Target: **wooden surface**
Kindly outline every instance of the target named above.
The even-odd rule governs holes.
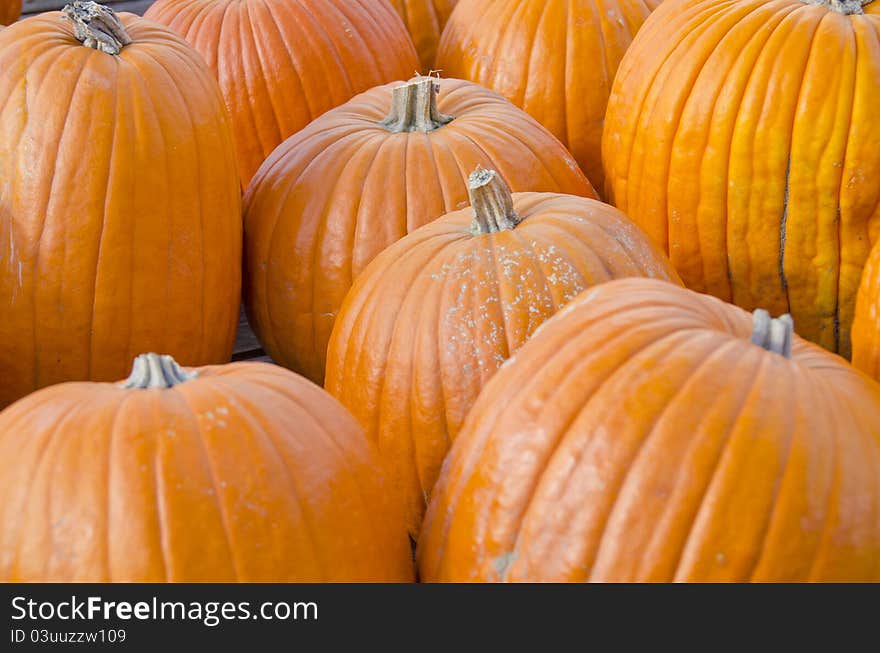
[[[234,350],[233,361],[248,360],[272,362],[262,349],[255,335],[249,326],[243,308],[240,314],[238,331]],[[154,0],[102,0],[103,4],[111,5],[115,12],[129,12],[142,15]],[[25,0],[23,4],[23,17],[47,11],[60,10],[67,2],[60,0]]]

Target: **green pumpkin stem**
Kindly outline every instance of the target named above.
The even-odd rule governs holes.
[[[391,110],[387,117],[379,123],[388,130],[394,133],[415,132],[428,133],[446,125],[452,121],[455,117],[442,114],[438,110],[436,96],[440,86],[433,77],[425,76],[396,87],[392,91]]]
[[[792,354],[792,347],[794,332],[794,325],[792,317],[788,314],[783,315],[779,318],[773,319],[767,311],[762,309],[758,309],[753,312],[753,330],[751,342],[769,351],[790,359]]]
[[[179,366],[170,355],[159,355],[154,353],[140,354],[135,358],[130,376],[120,387],[128,389],[135,389],[170,388],[193,379],[199,374],[195,371],[188,371]]]
[[[473,234],[484,234],[513,229],[523,220],[514,210],[512,194],[509,188],[500,175],[495,170],[489,170],[478,167],[469,177],[468,181],[470,201],[474,215],[471,230]]]
[[[92,1],[75,0],[72,4],[66,5],[62,11],[62,17],[72,22],[75,38],[85,46],[94,49],[113,55],[118,55],[125,46],[131,44],[132,40],[122,25],[114,11],[108,7]]]

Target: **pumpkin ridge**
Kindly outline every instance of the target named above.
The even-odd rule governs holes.
[[[596,564],[601,561],[603,549],[607,546],[606,534],[615,517],[637,462],[643,455],[649,442],[655,437],[658,431],[658,426],[681,396],[691,379],[712,362],[718,350],[695,362],[691,361],[688,370],[680,373],[686,380],[682,383],[665,399],[664,404],[651,418],[650,423],[642,426],[639,439],[627,456],[627,462],[623,467],[622,473],[611,481],[615,487],[609,494],[607,508],[603,509],[598,534],[592,538],[593,551],[586,551],[588,559],[584,561],[584,566],[589,569],[587,573],[587,582],[599,580],[594,578]],[[677,341],[688,337],[686,330],[672,333],[651,343],[637,354],[630,357],[619,366],[597,386],[594,394],[577,413],[579,417],[594,406],[601,394],[602,388],[613,382],[615,377],[630,374],[626,367],[635,367],[639,361],[639,356],[646,355],[651,352],[658,356],[655,361],[658,368],[663,366],[668,359],[675,356]],[[564,437],[558,441],[553,453],[547,460],[547,467],[552,466],[554,457],[565,444],[566,438]],[[592,439],[587,439],[578,451],[583,456],[584,451],[591,448]],[[533,492],[525,514],[530,510],[537,493]],[[571,431],[567,431],[570,438],[575,438]],[[539,478],[539,487],[546,471]]]
[[[47,462],[52,443],[57,439],[62,426],[80,413],[88,405],[85,401],[68,406],[68,411],[53,416],[54,422],[51,429],[44,429],[44,440],[39,452],[35,457],[34,472],[30,477],[27,491],[22,494],[19,516],[21,518],[29,513],[28,508],[36,486],[41,479],[41,472]],[[25,529],[19,520],[19,529],[11,548],[12,554],[9,559],[9,565],[6,571],[10,579],[18,577],[19,569],[20,552]],[[55,397],[47,397],[41,407],[46,409],[46,404],[49,404],[49,411],[53,408],[51,400]],[[23,411],[19,418],[23,422],[29,415]]]
[[[247,46],[241,49],[256,52],[257,66],[260,70],[267,70],[266,63],[268,56],[264,49],[264,38],[258,38],[258,32],[264,23],[270,23],[274,29],[280,46],[273,48],[273,52],[284,52],[295,72],[294,77],[300,83],[300,75],[286,44],[281,36],[281,32],[273,12],[267,10],[264,4],[254,5],[252,14],[252,3],[242,2],[238,5],[240,40]],[[271,153],[274,148],[271,143],[282,143],[285,139],[282,127],[285,117],[279,108],[276,95],[267,83],[265,77],[259,74],[251,75],[244,74],[245,83],[255,96],[259,86],[259,92],[267,101],[267,105],[271,110],[272,120],[267,121],[272,129],[272,137],[269,143],[260,138],[260,146],[264,152]],[[249,104],[249,109],[255,124],[258,122],[253,104]],[[306,98],[306,105],[310,120],[312,119],[311,111]],[[300,85],[301,97],[306,97]]]
[[[312,509],[307,500],[308,493],[304,491],[300,480],[296,478],[270,429],[253,403],[243,396],[238,387],[221,377],[217,377],[216,382],[225,388],[224,397],[233,406],[239,407],[238,416],[251,425],[253,435],[255,439],[261,439],[268,444],[278,464],[283,470],[300,511],[305,518],[301,521],[306,525],[303,530],[307,535],[313,554],[315,566],[323,576],[327,573],[320,556],[321,548],[312,526],[315,521]],[[301,418],[317,426],[320,431],[328,432],[313,417],[310,411],[304,408],[290,393],[277,393],[281,396],[301,409]],[[224,516],[224,525],[226,524],[225,505],[215,481],[215,496]],[[236,564],[236,579],[245,580],[238,572]],[[265,389],[270,388],[256,380],[256,384]],[[200,437],[205,441],[203,432]],[[213,466],[211,472],[214,479]]]
[[[210,479],[213,497],[220,523],[222,524],[227,552],[232,568],[234,582],[242,582],[243,580],[240,570],[240,565],[233,542],[232,533],[230,527],[228,511],[221,494],[215,464],[210,445],[200,425],[199,413],[189,399],[188,392],[175,392],[174,397],[180,400],[184,409],[183,413],[191,424],[191,435],[194,440],[198,441],[203,460]],[[239,416],[249,420],[251,415],[243,414]]]
[[[505,547],[508,553],[517,553],[521,547],[521,536],[530,518],[534,504],[542,488],[547,467],[551,466],[554,459],[564,443],[572,425],[578,420],[587,408],[588,401],[584,406],[568,415],[563,422],[554,429],[553,442],[540,452],[541,464],[530,465],[530,476],[528,487],[522,489],[518,494],[520,508],[514,524],[502,535],[509,545]],[[544,397],[544,405],[553,405],[553,400],[564,389],[569,378],[582,372],[587,363],[583,357],[572,363],[553,392]],[[620,366],[608,373],[602,381],[597,384],[597,390],[614,377],[619,372]],[[531,384],[527,382],[509,401],[513,402],[520,395],[527,395],[526,388]],[[474,455],[478,465],[482,457],[486,440],[485,436],[479,452]],[[497,425],[505,419],[505,415],[501,413],[492,417],[492,423]],[[562,347],[554,358],[558,358],[564,351],[568,351],[569,347]],[[500,491],[508,489],[503,486],[494,490],[496,499]],[[579,449],[580,454],[589,446],[588,442]],[[462,472],[461,477],[468,477],[470,472]],[[509,575],[512,564],[505,570]],[[577,345],[573,345],[576,351],[582,348]],[[593,553],[594,559],[599,545]],[[601,537],[595,541],[601,543]]]

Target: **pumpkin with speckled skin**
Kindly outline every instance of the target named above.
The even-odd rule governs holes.
[[[18,19],[22,8],[22,0],[0,0],[0,30],[2,26],[10,24]]]
[[[861,274],[872,247],[880,238],[880,122],[876,118],[880,90],[880,0],[861,5],[860,0],[732,0],[668,0],[648,19],[621,63],[608,105],[603,148],[607,197],[646,231],[668,254],[688,287],[749,309],[792,314],[800,335],[848,358],[851,354],[850,335]]]
[[[507,212],[517,217],[497,230],[488,229],[483,215],[500,210],[486,200],[485,193],[506,194],[499,177],[493,175],[485,187],[474,186],[472,208],[453,212],[403,238],[377,257],[358,279],[344,303],[329,343],[326,386],[360,421],[386,461],[394,481],[406,493],[409,529],[416,534],[442,461],[482,387],[537,328],[583,289],[620,277],[648,276],[680,283],[667,260],[621,212],[595,200],[553,193],[520,193],[506,196]],[[481,183],[477,172],[471,185]]]
[[[637,31],[660,0],[460,0],[448,22],[439,46],[436,67],[448,76],[471,80],[499,92],[534,117],[566,145],[593,184],[600,190],[604,185],[601,159],[601,139],[607,102],[617,67]]]
[[[390,486],[374,449],[355,420],[326,392],[283,368],[263,363],[240,363],[183,370],[152,355],[139,357],[128,383],[67,383],[38,391],[0,412],[0,580],[6,582],[216,582],[413,581],[414,569],[399,494]]]
[[[145,12],[145,17],[167,25],[185,37],[202,55],[219,80],[234,124],[242,184],[245,188],[260,165],[279,144],[325,112],[372,87],[412,75],[419,67],[418,55],[400,17],[387,0],[158,0]]]
[[[418,550],[420,577],[426,581],[597,581],[601,582],[688,581],[880,581],[880,387],[838,357],[794,335],[788,356],[751,344],[759,321],[743,310],[706,295],[646,279],[612,281],[584,292],[547,323],[484,388],[447,458],[424,524]]]
[[[392,4],[401,16],[412,38],[418,52],[422,68],[421,72],[426,75],[434,66],[438,44],[445,25],[458,0],[391,0]]]
[[[377,254],[407,233],[451,211],[467,206],[467,174],[478,165],[497,169],[515,191],[533,190],[595,196],[593,189],[563,145],[533,119],[500,96],[468,81],[424,78],[375,88],[321,117],[277,148],[254,178],[245,195],[245,299],[249,321],[271,359],[319,383],[323,382],[327,343],[338,311],[353,281]]]
[[[125,12],[116,16],[132,41],[113,55],[79,43],[70,22],[57,11],[26,18],[0,31],[0,354],[0,408],[38,388],[68,380],[114,380],[124,375],[132,358],[144,350],[162,350],[177,356],[183,364],[198,365],[227,362],[232,354],[240,306],[242,228],[241,201],[232,130],[219,88],[201,57],[169,29]]]

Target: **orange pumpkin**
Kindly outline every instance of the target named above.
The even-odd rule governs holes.
[[[168,582],[413,581],[412,557],[398,496],[386,480],[375,451],[353,418],[320,388],[281,368],[263,363],[243,363],[183,370],[169,356],[150,354],[137,357],[131,377],[124,383],[67,383],[38,391],[0,413],[0,580],[5,581]]]
[[[444,75],[472,80],[498,92],[533,116],[564,143],[597,188],[602,188],[601,139],[606,106],[616,69],[633,36],[659,0],[459,0],[440,41],[436,66]]]
[[[258,167],[284,139],[302,129],[315,118],[373,86],[410,76],[419,67],[417,53],[400,18],[387,0],[371,0],[367,3],[348,0],[291,0],[267,2],[263,0],[159,0],[146,11],[145,17],[166,24],[186,38],[203,56],[218,78],[234,124],[242,184],[246,187]]]
[[[586,287],[624,276],[648,276],[679,282],[664,255],[616,209],[591,199],[548,193],[510,193],[503,181],[492,171],[479,170],[470,177],[471,208],[454,212],[408,235],[381,253],[359,278],[342,307],[329,345],[326,386],[357,418],[377,445],[393,476],[394,485],[406,491],[409,529],[416,534],[444,456],[483,386],[545,320]]]
[[[19,18],[22,6],[22,0],[0,0],[0,26],[8,25],[14,22]]]
[[[429,73],[434,64],[439,40],[448,19],[458,0],[390,0],[401,16],[412,38],[418,52],[423,73]]]
[[[791,312],[802,336],[844,356],[851,354],[850,333],[861,272],[880,230],[880,122],[874,118],[880,102],[880,0],[860,6],[859,0],[807,3],[796,0],[708,2],[701,0],[671,0],[664,2],[639,33],[621,65],[609,103],[603,150],[608,197],[666,250],[688,287],[752,309],[761,307],[776,313]]]
[[[227,362],[232,352],[240,302],[241,200],[230,124],[217,83],[197,53],[168,29],[129,14],[117,15],[98,4],[75,2],[62,13],[52,12],[23,20],[0,32],[0,281],[0,300],[5,305],[0,326],[0,408],[39,387],[68,380],[114,380],[124,375],[132,358],[144,349],[161,349],[192,365]]]
[[[853,362],[854,366],[880,381],[880,242],[873,249],[864,270],[858,295],[852,330]]]
[[[445,464],[423,527],[417,558],[423,580],[542,581],[880,581],[880,438],[880,387],[836,356],[792,334],[790,316],[773,321],[765,311],[750,313],[709,296],[652,280],[633,279],[609,282],[583,293],[543,327],[489,383],[476,403]]]
[[[467,173],[477,165],[497,169],[514,190],[552,191],[592,196],[594,191],[560,143],[532,119],[499,96],[476,85],[461,80],[421,78],[413,82],[376,88],[333,110],[281,145],[259,170],[245,196],[245,296],[251,325],[272,359],[320,383],[323,379],[327,343],[337,312],[354,279],[375,256],[406,233],[446,213],[467,206]],[[434,100],[439,85],[440,100]]]

